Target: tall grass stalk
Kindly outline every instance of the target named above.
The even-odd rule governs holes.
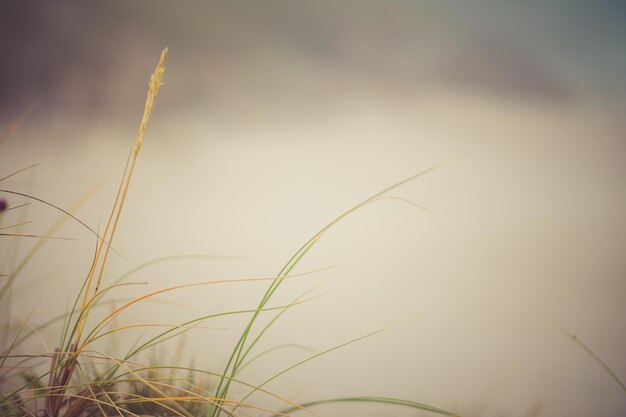
[[[386,397],[362,396],[322,399],[301,404],[266,389],[268,383],[303,364],[382,332],[378,330],[310,355],[257,383],[241,380],[241,370],[271,351],[289,346],[308,350],[297,343],[277,346],[258,353],[255,349],[271,327],[290,309],[311,299],[306,293],[281,306],[269,304],[285,280],[306,276],[312,272],[295,274],[294,270],[303,258],[330,228],[356,211],[380,199],[397,199],[414,204],[400,197],[387,195],[393,190],[438,168],[432,167],[394,184],[364,200],[330,222],[308,240],[292,255],[275,276],[217,280],[166,287],[135,297],[115,297],[121,288],[143,284],[126,280],[143,268],[161,263],[203,257],[198,255],[158,258],[138,266],[116,279],[110,280],[105,274],[117,229],[149,123],[164,76],[167,53],[165,48],[150,79],[143,115],[121,177],[111,211],[102,231],[93,229],[73,214],[96,191],[92,189],[67,210],[31,194],[3,188],[0,192],[47,206],[60,212],[60,218],[42,235],[22,233],[20,223],[11,225],[13,232],[5,232],[6,228],[0,229],[0,238],[32,237],[39,239],[6,275],[0,291],[0,301],[10,300],[11,286],[48,239],[64,237],[54,235],[66,221],[74,221],[86,228],[94,237],[94,250],[91,266],[72,304],[65,313],[59,314],[38,325],[9,316],[6,321],[18,323],[16,331],[12,332],[13,326],[5,327],[0,362],[0,416],[64,417],[157,415],[190,417],[197,416],[211,417],[248,415],[252,410],[260,415],[283,416],[298,412],[317,415],[311,408],[321,404],[354,402],[373,403],[407,407],[440,414],[454,415],[445,410],[416,402]],[[259,281],[268,281],[268,285],[255,307],[223,312],[211,312],[181,323],[160,323],[154,322],[120,325],[117,319],[137,305],[152,301],[158,296],[187,288]],[[141,355],[172,339],[183,337],[187,332],[204,326],[205,322],[222,317],[240,315],[249,317],[226,360],[226,364],[220,373],[191,366],[171,365],[160,363],[145,364],[140,361]],[[148,338],[139,337],[123,355],[114,355],[95,348],[96,342],[113,339],[117,335],[134,329],[161,329]],[[45,351],[37,356],[19,353],[21,346],[35,336],[40,337]],[[57,347],[50,352],[41,331],[60,324],[61,329]],[[262,394],[277,401],[280,405],[276,411],[250,402],[254,393]],[[31,108],[0,138],[0,145],[22,124]],[[241,399],[233,399],[231,394],[234,384],[247,392]],[[29,166],[0,178],[0,182],[33,167]],[[269,316],[264,325],[259,322],[260,316]],[[41,360],[50,364],[42,370]],[[4,213],[0,217],[1,228]],[[109,307],[108,313],[101,310]]]

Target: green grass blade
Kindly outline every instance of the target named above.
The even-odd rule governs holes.
[[[406,400],[387,397],[363,396],[358,396],[354,397],[348,397],[332,399],[313,401],[300,404],[307,408],[319,405],[328,404],[332,404],[352,402],[367,403],[374,403],[399,406],[403,406],[421,410],[454,417],[458,417],[458,415],[449,411],[445,410],[425,404]],[[299,410],[295,407],[280,411],[285,414]],[[276,413],[273,417],[279,417]]]

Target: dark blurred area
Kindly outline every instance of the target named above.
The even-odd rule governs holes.
[[[336,105],[338,100],[354,91],[416,97],[428,95],[433,89],[463,89],[504,99],[537,100],[562,104],[574,101],[579,94],[595,93],[620,103],[624,96],[626,21],[626,7],[623,2],[559,1],[537,4],[480,1],[459,3],[418,1],[366,2],[187,2],[181,5],[165,1],[50,2],[20,1],[1,3],[0,47],[3,57],[0,67],[0,105],[4,115],[20,111],[42,95],[51,107],[93,114],[103,111],[124,114],[144,87],[132,81],[146,71],[160,48],[170,45],[173,63],[170,68],[173,90],[167,105],[177,107],[201,104],[218,108],[233,106],[297,106],[301,111]]]

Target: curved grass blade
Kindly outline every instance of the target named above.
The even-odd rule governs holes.
[[[269,287],[259,303],[258,308],[262,309],[278,288],[282,282],[285,275],[289,274],[291,271],[322,236],[336,224],[356,211],[389,192],[405,184],[431,172],[451,162],[452,160],[441,164],[433,166],[395,183],[388,187],[374,194],[348,210],[333,220],[312,237],[290,258],[277,275],[275,280],[271,283]],[[257,315],[253,315],[236,344],[228,360],[224,370],[224,374],[234,376],[237,372],[237,365],[242,363],[245,358],[244,348],[248,337],[253,326],[257,318]],[[229,382],[221,379],[218,385],[218,397],[226,397],[229,389]],[[217,417],[218,410],[214,408],[209,414],[209,417]]]
[[[1,182],[16,175],[29,169],[31,169],[36,167],[40,164],[36,163],[38,164],[32,164],[24,168],[22,168],[12,173],[7,175],[4,177],[0,178],[0,182]]]
[[[354,397],[348,397],[332,399],[314,401],[302,403],[302,407],[313,407],[318,405],[344,403],[348,402],[373,403],[408,407],[416,409],[454,417],[458,417],[458,415],[449,411],[421,403],[388,397],[362,396],[358,396]],[[292,407],[280,412],[287,414],[297,410],[296,408]]]
[[[23,123],[37,106],[38,106],[42,99],[43,98],[39,97],[25,110],[20,117],[14,121],[0,138],[0,145],[7,141]]]
[[[622,380],[615,373],[595,352],[579,339],[576,335],[572,334],[571,337],[574,342],[579,346],[597,362],[610,376],[620,387],[626,394],[626,386]]]
[[[259,383],[258,387],[262,387],[284,374],[301,365],[319,357],[326,354],[375,335],[389,328],[383,328],[343,343],[332,347],[316,354],[310,356],[292,365],[277,373],[260,384]],[[257,388],[255,388],[242,398],[242,402],[244,401],[257,391]]]
[[[42,247],[46,243],[45,239],[39,241],[30,248],[28,252],[11,273],[0,290],[0,298],[1,300],[8,289],[19,275],[30,260]],[[71,206],[68,210],[69,213],[74,212],[90,199],[100,185],[98,184],[89,190]],[[68,219],[73,217],[73,215],[69,214],[70,217],[62,216],[44,233],[43,237],[50,236],[64,224]]]

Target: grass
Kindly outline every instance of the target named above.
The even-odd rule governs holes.
[[[365,396],[325,399],[300,404],[264,388],[268,383],[299,366],[338,349],[342,349],[384,330],[378,330],[311,355],[295,363],[285,365],[283,370],[256,384],[242,380],[240,374],[245,367],[265,354],[257,349],[266,332],[292,307],[308,301],[306,293],[284,305],[272,305],[271,301],[285,280],[295,276],[294,271],[300,261],[331,227],[356,211],[379,199],[396,197],[387,195],[390,191],[437,168],[432,167],[394,184],[356,205],[330,222],[296,251],[275,276],[238,280],[211,281],[167,287],[129,299],[117,299],[112,296],[125,287],[136,284],[125,280],[141,268],[182,257],[159,258],[137,267],[117,279],[111,280],[106,272],[116,233],[150,119],[164,77],[167,49],[162,54],[150,81],[143,117],[128,157],[111,212],[102,230],[92,228],[73,214],[96,190],[89,191],[68,210],[27,193],[1,188],[2,195],[26,199],[25,204],[11,206],[4,197],[0,203],[0,237],[17,246],[22,238],[37,239],[22,259],[13,259],[1,281],[0,302],[9,308],[9,316],[4,317],[0,362],[0,416],[80,417],[85,416],[249,416],[280,416],[301,413],[318,415],[313,408],[322,404],[353,403],[374,403],[397,407],[407,407],[436,414],[455,415],[445,410],[416,402],[393,398]],[[55,233],[67,221],[76,222],[93,235],[95,245],[91,266],[69,310],[38,324],[10,316],[11,293],[14,284],[27,265],[50,239],[63,239]],[[267,288],[256,305],[248,309],[206,314],[181,323],[137,323],[123,326],[118,324],[118,318],[134,305],[143,304],[162,294],[194,286],[201,287],[248,281],[268,281]],[[247,317],[247,321],[225,361],[224,369],[212,371],[191,366],[180,366],[180,357],[176,366],[155,360],[147,364],[140,361],[146,352],[154,351],[164,342],[178,338],[216,318],[230,315]],[[59,219],[42,235],[21,233],[21,227],[27,220],[7,225],[2,224],[6,211],[25,208],[29,204],[42,204],[59,212]],[[96,348],[127,329],[158,329],[153,335],[138,340],[121,356]],[[34,338],[42,338],[41,331],[60,325],[61,330],[54,348],[34,355],[23,353],[23,346]],[[276,409],[265,408],[252,401],[258,394],[275,399]],[[27,113],[10,126],[0,143],[4,143],[26,118]],[[0,182],[31,167],[5,175]],[[235,386],[246,395],[233,395]]]

